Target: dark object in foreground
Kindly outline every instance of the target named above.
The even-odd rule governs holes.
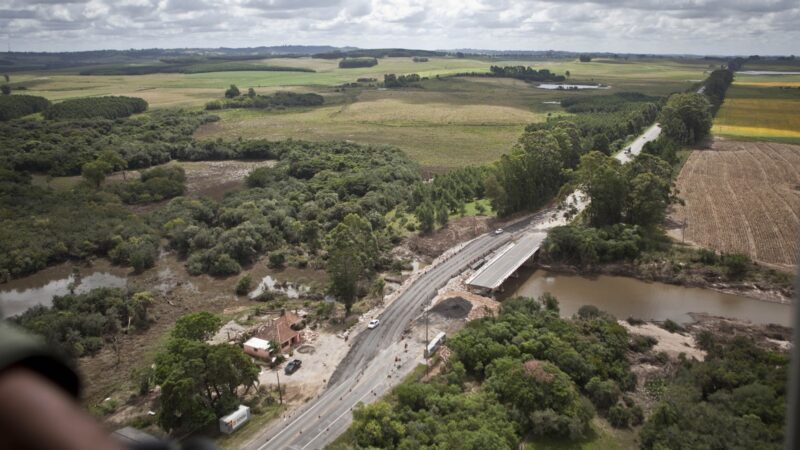
[[[137,442],[126,442],[110,437],[100,424],[80,407],[77,401],[80,391],[79,379],[68,363],[41,341],[4,322],[0,322],[0,437],[0,450],[10,449],[19,450],[37,449],[58,450],[122,450],[126,448],[142,450],[213,450],[218,448],[206,439],[194,439],[181,443],[154,439]]]

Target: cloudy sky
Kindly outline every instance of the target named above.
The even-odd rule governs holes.
[[[368,48],[397,47],[433,49],[476,48],[486,49],[600,51],[646,53],[749,54],[800,54],[800,0],[384,0],[0,0],[0,48],[5,49],[7,40],[13,50],[51,51],[164,47],[243,47],[290,44],[322,44]]]

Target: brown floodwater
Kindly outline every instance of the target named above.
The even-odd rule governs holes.
[[[69,264],[62,264],[44,269],[30,276],[11,281],[0,285],[0,317],[9,317],[19,314],[36,305],[50,306],[54,297],[70,294],[70,287],[74,282],[74,292],[78,294],[87,292],[95,288],[108,287],[125,287],[127,283],[124,269],[114,267],[102,261],[90,268],[84,267],[77,269],[80,275],[77,280],[73,272],[73,266]]]
[[[645,282],[633,278],[603,275],[594,277],[558,274],[542,270],[522,274],[520,278],[509,282],[503,297],[521,296],[536,297],[546,292],[553,294],[558,300],[562,317],[568,317],[576,313],[581,306],[591,304],[621,319],[632,317],[640,319],[662,321],[668,319],[681,323],[692,322],[689,313],[704,313],[762,324],[772,323],[792,327],[792,306],[762,301],[743,296],[723,293],[709,289],[691,288],[654,282]]]

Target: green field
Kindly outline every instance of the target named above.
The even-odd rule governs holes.
[[[737,75],[737,79],[728,92],[722,107],[715,118],[713,133],[717,135],[748,139],[765,140],[793,143],[800,143],[800,75],[774,76],[751,76]]]
[[[603,95],[616,92],[636,91],[658,96],[685,90],[704,78],[711,67],[708,61],[649,59],[632,61],[618,60],[597,60],[587,64],[569,60],[533,61],[450,58],[441,57],[417,64],[409,58],[383,58],[372,68],[338,69],[338,60],[303,58],[262,59],[258,64],[310,68],[317,72],[234,71],[192,74],[158,74],[123,76],[83,76],[74,71],[56,71],[13,75],[11,84],[27,86],[28,93],[56,100],[78,97],[108,95],[126,95],[144,98],[153,108],[174,107],[202,108],[208,101],[221,98],[224,89],[234,83],[243,91],[252,86],[260,95],[282,90],[320,93],[326,97],[326,106],[314,109],[297,109],[275,112],[259,110],[228,110],[220,112],[221,121],[198,130],[199,138],[249,138],[327,140],[347,140],[372,144],[397,145],[428,170],[438,171],[453,167],[494,161],[514,144],[527,123],[547,120],[548,114],[562,114],[560,106],[552,103],[574,95]],[[465,72],[488,72],[490,65],[528,65],[561,74],[570,71],[569,81],[610,84],[611,89],[574,92],[544,90],[518,80],[495,78],[436,78],[436,76]],[[384,90],[366,86],[342,89],[340,85],[362,78],[382,79],[385,73],[417,73],[429,79],[416,88],[397,90]]]

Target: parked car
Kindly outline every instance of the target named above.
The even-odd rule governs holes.
[[[380,320],[376,319],[374,319],[369,322],[368,327],[369,329],[373,329],[378,327],[380,323]]]
[[[285,368],[285,374],[289,375],[297,371],[301,366],[302,362],[298,359],[294,359],[287,364]]]

